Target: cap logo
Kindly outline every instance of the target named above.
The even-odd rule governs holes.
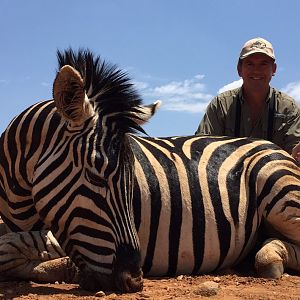
[[[266,43],[263,42],[263,41],[257,40],[259,41],[255,41],[252,45],[251,48],[255,48],[262,49],[266,48]]]

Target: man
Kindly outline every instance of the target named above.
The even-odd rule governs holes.
[[[300,156],[296,154],[300,152],[300,145],[292,151],[295,146],[300,142],[300,110],[295,101],[290,97],[277,89],[270,87],[270,82],[276,71],[275,54],[271,43],[262,38],[255,38],[246,42],[241,51],[237,67],[238,74],[243,80],[243,84],[241,88],[234,89],[220,94],[214,98],[208,106],[205,114],[195,134],[224,135],[238,137],[243,137],[245,136],[270,140],[294,156],[300,162]]]

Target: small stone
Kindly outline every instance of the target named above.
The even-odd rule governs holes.
[[[102,291],[97,291],[99,292],[96,292],[94,296],[97,297],[103,297],[107,295]]]
[[[215,277],[214,276],[213,281],[219,283],[221,281],[220,277]]]
[[[138,293],[142,300],[143,299],[147,299],[151,297],[143,292],[140,292]]]
[[[196,291],[195,289],[194,293],[197,295],[200,295],[206,297],[214,296],[217,295],[219,288],[219,284],[213,281],[207,281],[203,283],[202,283]]]
[[[179,275],[179,277],[178,275],[176,279],[178,280],[182,280],[183,279],[183,275]]]

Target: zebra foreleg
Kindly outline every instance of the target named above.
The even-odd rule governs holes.
[[[287,242],[282,241],[277,239],[269,239],[265,241],[263,246],[257,253],[255,259],[255,267],[260,277],[270,278],[277,279],[281,277],[285,269],[291,269],[300,272],[300,246]]]
[[[78,270],[68,256],[63,258],[59,258],[44,262],[28,262],[25,268],[27,269],[25,273],[30,274],[28,280],[39,282],[44,282],[46,283],[55,282],[78,283]]]
[[[45,262],[35,261],[23,261],[23,263],[18,266],[8,270],[0,272],[0,281],[22,280],[26,280],[42,283],[52,283],[59,282],[74,283],[78,283],[78,271],[72,261],[68,257],[64,257],[51,260]]]
[[[71,282],[77,283],[78,279],[78,270],[72,262],[64,253],[50,231],[37,231],[35,232],[28,232],[8,233],[0,237],[0,281],[19,280],[29,280],[39,282],[45,282],[49,283],[58,281]]]

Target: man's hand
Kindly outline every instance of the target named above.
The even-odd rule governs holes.
[[[292,156],[299,162],[300,162],[300,143],[299,143],[293,148],[292,152]]]

